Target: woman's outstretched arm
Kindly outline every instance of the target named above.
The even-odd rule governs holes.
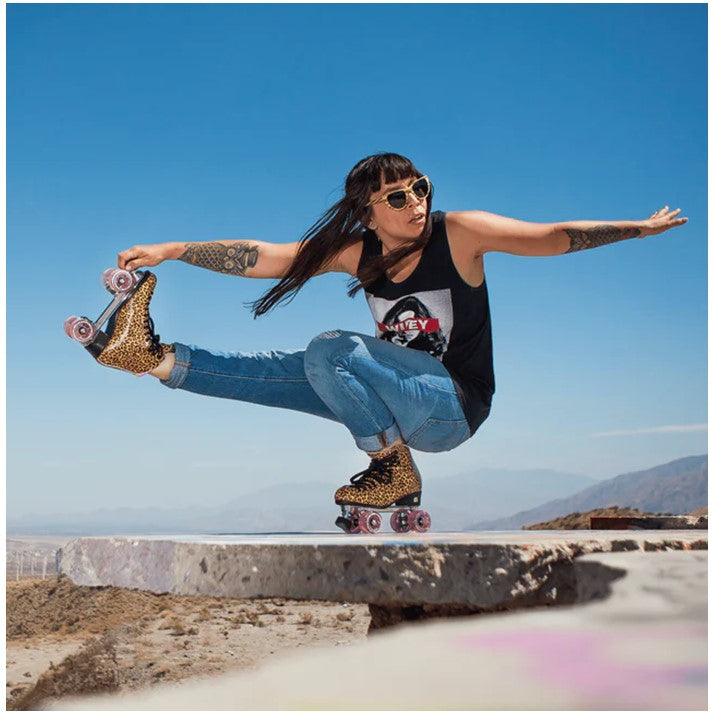
[[[687,218],[676,218],[681,209],[671,211],[665,206],[645,220],[639,221],[573,221],[557,223],[534,223],[521,221],[481,211],[449,213],[450,219],[472,239],[477,254],[496,251],[525,256],[553,256],[598,247],[631,238],[658,234],[687,222]]]
[[[299,243],[280,244],[249,240],[235,240],[237,241],[177,242],[134,246],[118,254],[117,264],[121,268],[132,270],[153,266],[170,259],[180,260],[189,264],[234,276],[257,278],[281,278],[292,263],[297,253]]]

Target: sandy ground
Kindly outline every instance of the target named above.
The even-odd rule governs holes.
[[[275,657],[287,656],[295,649],[313,647],[346,647],[365,638],[369,624],[368,606],[362,605],[276,599],[253,600],[221,599],[198,596],[159,595],[110,587],[92,588],[74,586],[67,578],[55,576],[48,580],[30,579],[7,582],[7,618],[6,709],[11,710],[34,710],[49,698],[99,691],[127,691],[167,682],[253,668]]]

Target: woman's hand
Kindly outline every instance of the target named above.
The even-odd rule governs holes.
[[[118,258],[117,263],[119,268],[130,270],[135,270],[141,267],[155,266],[167,259],[171,259],[179,257],[177,251],[181,251],[181,244],[173,243],[162,243],[164,244],[144,245],[134,246],[118,254]]]
[[[682,218],[674,218],[681,210],[679,208],[673,211],[669,211],[669,207],[665,206],[651,215],[647,220],[637,224],[637,226],[640,230],[640,238],[650,235],[654,235],[659,234],[671,228],[685,224],[688,220],[686,217]]]

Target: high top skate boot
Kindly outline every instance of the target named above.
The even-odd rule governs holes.
[[[160,337],[154,333],[154,323],[149,314],[149,305],[156,283],[156,275],[147,271],[136,289],[128,300],[117,310],[108,323],[106,333],[99,333],[98,338],[88,349],[94,354],[97,361],[104,365],[139,375],[144,374],[154,369],[162,362],[165,352],[169,351],[169,347],[160,343]]]
[[[392,528],[400,533],[409,530],[427,530],[430,524],[429,515],[424,511],[414,510],[420,505],[422,484],[419,472],[412,458],[409,448],[404,443],[398,443],[379,455],[373,453],[369,467],[351,478],[351,485],[339,488],[335,494],[335,502],[342,508],[342,514],[336,521],[336,525],[348,532],[376,532],[381,524],[381,519],[377,511],[386,510],[394,512],[391,521]],[[420,520],[413,514],[420,514]]]

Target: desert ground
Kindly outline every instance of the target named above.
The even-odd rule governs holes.
[[[111,587],[95,588],[77,587],[64,577],[54,575],[45,579],[31,578],[7,581],[6,620],[7,655],[6,670],[6,709],[11,710],[36,710],[55,697],[102,691],[127,691],[167,682],[253,668],[274,657],[286,656],[302,647],[346,647],[366,637],[369,621],[368,607],[363,605],[270,599],[249,601],[195,596],[160,595]]]

